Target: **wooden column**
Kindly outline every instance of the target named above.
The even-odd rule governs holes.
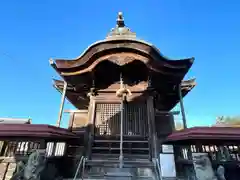
[[[64,105],[65,99],[67,88],[67,82],[64,81],[64,86],[62,94],[61,102],[60,107],[58,119],[56,125],[58,127],[60,127],[61,123],[62,116]]]
[[[46,149],[47,145],[47,142],[43,139],[41,140],[40,141],[40,149]]]
[[[185,112],[183,101],[182,93],[181,88],[181,84],[179,84],[178,89],[180,102],[180,106],[182,118],[183,124],[184,129],[188,128],[187,127],[186,117]]]
[[[87,153],[86,153],[88,157],[89,158],[91,159],[92,144],[94,140],[94,135],[95,123],[94,119],[95,121],[95,110],[96,104],[95,97],[91,95],[90,98],[90,102],[88,112],[89,121],[88,123],[87,134],[85,134],[89,137],[85,138],[86,142],[87,146],[88,145],[87,149]]]
[[[157,144],[156,146],[157,140],[155,125],[155,113],[153,103],[153,97],[151,96],[149,96],[147,100],[147,110],[148,114],[149,130],[149,135],[151,146],[152,158],[156,158],[158,157],[157,148]]]

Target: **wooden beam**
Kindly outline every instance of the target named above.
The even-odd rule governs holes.
[[[181,89],[181,85],[180,83],[178,89],[179,89],[178,93],[179,91],[179,99],[181,112],[182,116],[183,124],[184,129],[188,128],[187,127],[186,117],[185,112],[183,101],[182,90]]]
[[[84,113],[88,112],[88,110],[64,110],[64,113]]]
[[[174,115],[178,115],[181,113],[178,111],[156,111],[156,114],[169,114]]]
[[[64,82],[64,87],[63,91],[62,96],[60,107],[58,119],[56,124],[58,128],[59,127],[60,127],[62,116],[64,105],[65,99],[67,88],[67,82]]]

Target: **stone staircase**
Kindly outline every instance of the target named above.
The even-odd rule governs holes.
[[[131,159],[125,157],[124,159],[123,168],[119,168],[119,163],[118,156],[114,157],[112,156],[107,157],[107,155],[102,154],[101,158],[100,160],[97,156],[101,157],[100,156],[100,154],[90,159],[92,160],[86,160],[84,166],[84,171],[82,175],[84,179],[102,179],[106,180],[110,179],[123,180],[136,180],[145,179],[154,180],[155,172],[154,168],[155,169],[153,162],[152,162],[147,159],[136,159],[134,160],[135,157],[131,157]]]
[[[123,137],[123,153],[124,157],[123,162],[123,168],[119,167],[120,142],[120,137],[95,137],[93,143],[91,157],[90,159],[85,159],[84,164],[83,162],[82,178],[92,180],[96,179],[101,180],[108,180],[112,179],[117,180],[156,180],[156,172],[154,164],[151,160],[149,148],[148,144],[149,144],[147,139],[142,137],[137,137],[131,138],[127,137]]]

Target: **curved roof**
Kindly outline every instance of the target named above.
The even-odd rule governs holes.
[[[151,89],[158,93],[162,98],[156,98],[156,107],[160,110],[171,110],[179,101],[178,88],[177,88],[192,65],[194,60],[194,58],[171,60],[162,55],[160,51],[153,45],[145,41],[138,39],[135,34],[127,27],[125,25],[122,13],[118,13],[117,26],[110,31],[105,40],[96,42],[88,47],[80,56],[75,59],[61,59],[49,60],[52,66],[69,85],[67,95],[69,101],[79,108],[83,108],[88,106],[88,99],[87,94],[93,86],[98,91],[107,88],[113,84],[118,82],[121,74],[124,76],[126,85],[133,85],[143,81],[147,83],[151,80]],[[183,81],[182,88],[182,93],[184,97],[195,85],[195,80]],[[62,89],[61,82],[55,81],[54,85],[61,93]]]
[[[157,48],[151,44],[145,41],[137,39],[136,34],[134,33],[128,28],[125,25],[122,13],[119,12],[116,27],[112,29],[105,40],[96,42],[88,47],[80,56],[75,59],[60,59],[50,60],[50,64],[54,67],[61,76],[68,76],[79,75],[87,72],[91,72],[97,65],[103,61],[107,60],[120,66],[123,66],[136,60],[142,61],[151,70],[165,74],[174,74],[184,76],[192,65],[194,58],[190,58],[177,60],[171,60],[163,56]]]

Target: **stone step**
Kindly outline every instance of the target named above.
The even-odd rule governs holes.
[[[84,178],[76,178],[75,180],[106,180],[104,177],[97,179],[99,178],[95,178],[88,177]],[[65,178],[62,180],[74,180],[73,178]]]
[[[123,163],[123,168],[119,169],[119,162],[118,157],[114,156],[111,158],[115,158],[117,159],[112,159],[106,158],[99,156],[102,154],[97,155],[101,158],[97,159],[95,158],[90,160],[86,158],[83,176],[83,179],[87,179],[91,180],[96,179],[103,180],[113,180],[111,179],[120,180],[145,180],[143,179],[150,180],[155,180],[155,170],[154,163],[147,159],[138,160],[140,159],[127,160],[125,159]]]
[[[119,154],[105,153],[92,153],[92,159],[113,159],[118,160],[119,158]],[[149,160],[150,156],[149,158],[149,154],[131,154],[127,153],[129,154],[124,154],[124,159],[128,159],[143,160]]]
[[[113,139],[114,140],[109,139],[111,140],[101,139],[103,140],[100,139],[98,140],[94,140],[95,143],[120,143],[120,140],[115,140]],[[123,143],[133,143],[131,144],[136,143],[148,143],[148,141],[146,140],[124,140]]]
[[[92,159],[90,160],[86,160],[86,166],[95,166],[112,167],[118,167],[119,163],[119,161],[118,159],[114,160],[116,159]],[[123,167],[154,167],[154,165],[151,161],[147,160],[124,160],[123,163]]]
[[[110,180],[108,179],[110,178],[102,177],[97,178],[95,177],[87,177],[83,178],[75,179],[77,180]],[[147,177],[143,176],[141,177],[134,177],[134,180],[158,180],[156,178],[152,177]],[[111,180],[115,180],[115,178],[111,178],[113,179],[110,179]],[[119,179],[122,180],[124,179]],[[73,180],[72,178],[71,180]]]
[[[96,153],[109,154],[120,154],[120,150],[118,149],[112,149],[114,148],[109,149],[105,148],[107,149],[103,148],[93,148],[92,151],[92,153]],[[149,154],[149,150],[141,150],[137,149],[135,150],[123,149],[123,154],[134,154],[145,155]]]
[[[114,180],[116,179],[116,177],[112,177],[108,176],[110,177],[102,176],[97,177],[93,176],[88,176],[90,177],[85,177],[77,179],[75,180],[108,180],[110,178],[111,180],[115,179]],[[143,176],[139,176],[137,177],[131,177],[131,180],[133,179],[136,180],[156,180],[156,179],[155,177]],[[123,177],[120,177],[121,179],[122,180]],[[68,180],[70,180],[69,178]],[[71,180],[73,180],[72,178]]]
[[[107,180],[109,179],[106,177],[85,177],[83,178],[78,178],[74,180]],[[134,177],[134,180],[157,180],[153,177],[141,176],[137,177]],[[74,179],[62,179],[65,180],[72,180]],[[115,180],[115,178],[113,179]],[[112,178],[111,180],[113,180]]]
[[[131,141],[125,140],[127,141],[123,141],[123,148],[129,148],[133,147],[131,148],[145,147],[149,147],[149,145],[148,141],[141,141],[135,140]],[[93,142],[93,146],[97,146],[110,147],[108,146],[115,147],[119,147],[120,145],[120,141],[116,140],[94,140]]]
[[[149,139],[149,137],[135,136],[129,136],[123,135],[123,140],[126,141],[148,141]],[[120,141],[120,136],[118,135],[112,136],[105,135],[101,136],[94,136],[94,140],[115,140]]]
[[[119,154],[120,152],[120,147],[119,147],[120,145],[109,146],[105,144],[106,145],[93,145],[92,149],[92,153],[96,153],[109,154]],[[130,147],[126,146],[123,146],[123,150],[122,148],[124,154],[149,154],[150,150],[148,146],[144,146],[140,145],[138,146],[133,147],[129,146]]]
[[[95,150],[97,149],[98,150],[111,150],[109,151],[114,150],[120,150],[120,147],[106,147],[100,146],[96,147],[97,146],[91,148]],[[134,151],[134,150],[143,151],[149,151],[149,148],[140,148],[142,147],[136,148],[129,148],[123,147],[123,150],[129,150],[130,149]]]
[[[118,172],[120,173],[113,172],[109,172],[103,175],[104,174],[95,174],[91,173],[87,174],[84,175],[83,179],[96,179],[101,180],[103,179],[110,180],[114,179],[119,180],[117,179],[122,180],[133,180],[131,179],[138,180],[155,180],[155,177],[145,176],[134,176],[130,173]]]

